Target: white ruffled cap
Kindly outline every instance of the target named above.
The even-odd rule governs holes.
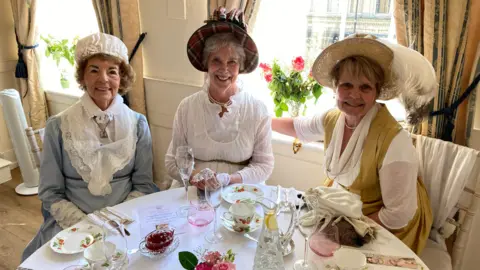
[[[128,50],[125,44],[118,37],[111,35],[103,33],[96,33],[91,35],[90,35],[83,38],[78,41],[75,52],[75,59],[78,64],[83,60],[93,55],[101,53],[113,56],[119,58],[129,64],[128,57]]]

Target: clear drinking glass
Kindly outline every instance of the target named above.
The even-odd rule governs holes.
[[[217,209],[221,204],[222,198],[221,196],[223,188],[221,184],[217,182],[213,183],[210,181],[205,181],[205,198],[207,202],[214,210],[214,218],[213,225],[214,223],[213,229],[208,232],[205,236],[205,240],[210,243],[219,243],[223,241],[225,237],[221,232],[217,230]]]
[[[176,150],[175,160],[177,168],[184,185],[186,193],[186,200],[187,206],[180,207],[178,211],[178,215],[183,217],[187,217],[190,206],[189,207],[188,190],[189,180],[193,170],[194,166],[194,156],[192,148],[187,146],[179,146]]]
[[[308,244],[311,236],[318,230],[319,224],[319,219],[315,217],[315,224],[312,226],[302,226],[298,220],[297,226],[298,230],[302,235],[305,239],[304,258],[300,260],[297,260],[294,264],[294,270],[316,270],[318,269],[314,262],[308,260],[308,256],[309,246]],[[297,214],[297,218],[300,218],[301,215],[311,211],[315,211],[314,207],[310,203],[306,203],[305,211],[300,208]]]

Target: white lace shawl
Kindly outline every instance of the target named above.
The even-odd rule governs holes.
[[[115,173],[126,166],[134,156],[136,148],[137,134],[137,119],[135,113],[124,104],[121,96],[117,95],[107,110],[103,111],[98,108],[86,92],[78,102],[69,108],[61,114],[61,128],[63,141],[65,150],[68,154],[72,164],[84,181],[88,184],[88,188],[91,194],[98,196],[104,196],[110,194],[112,190],[110,183]],[[93,119],[95,115],[99,120],[108,117],[114,120],[115,137],[113,142],[106,144],[101,143],[99,135],[100,130]]]

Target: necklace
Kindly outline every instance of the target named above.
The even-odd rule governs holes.
[[[212,97],[209,91],[208,92],[208,96],[209,100],[211,103],[219,105],[222,109],[218,116],[222,117],[225,112],[229,112],[227,106],[230,106],[232,103],[231,99],[224,103],[219,102]]]
[[[358,126],[353,126],[353,127],[348,125],[346,121],[345,120],[345,125],[348,129],[352,130],[356,130],[354,129]]]
[[[108,138],[108,132],[107,134],[106,129],[108,125],[111,121],[111,118],[107,116],[107,122],[105,123],[99,123],[99,121],[97,121],[97,116],[92,117],[99,128],[100,130],[99,136],[100,134],[100,138]]]

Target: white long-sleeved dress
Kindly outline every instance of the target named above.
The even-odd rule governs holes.
[[[224,113],[222,117],[219,116],[220,106],[210,102],[206,86],[202,90],[182,100],[177,110],[173,124],[172,139],[165,158],[165,164],[169,178],[165,181],[178,180],[173,182],[172,187],[183,186],[175,164],[175,150],[178,146],[185,145],[192,147],[195,159],[195,169],[209,168],[218,173],[236,173],[240,174],[244,183],[261,183],[266,181],[272,172],[274,163],[271,141],[271,118],[263,102],[254,98],[251,94],[241,89],[231,98],[232,104],[228,106],[228,112]]]

